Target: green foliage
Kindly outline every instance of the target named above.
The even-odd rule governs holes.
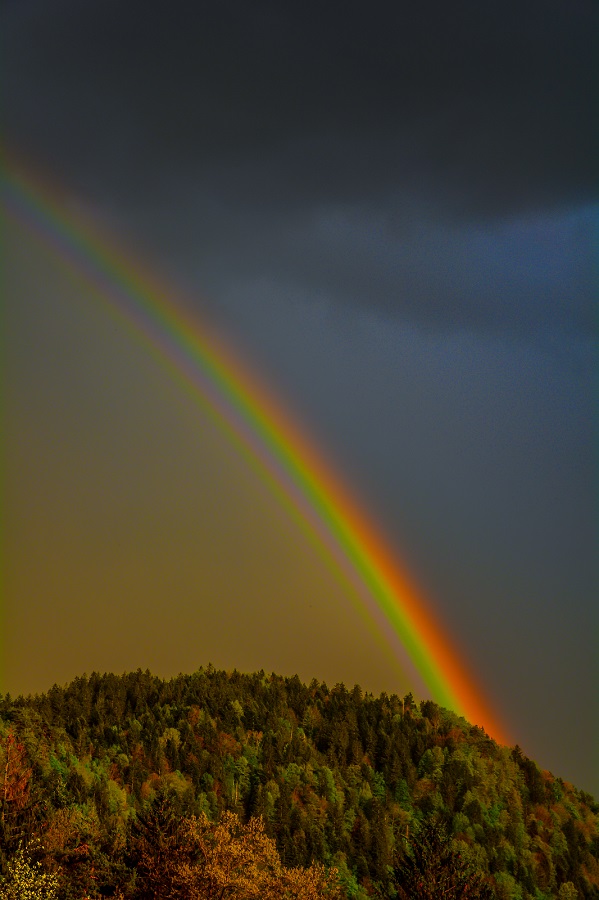
[[[194,816],[216,822],[224,811],[234,812],[244,823],[257,816],[276,845],[284,866],[305,867],[315,862],[336,866],[347,898],[392,893],[393,869],[407,837],[432,818],[445,825],[452,853],[459,852],[466,870],[483,875],[497,900],[581,900],[599,897],[599,808],[593,798],[538,767],[519,750],[497,746],[483,731],[428,700],[417,706],[412,697],[376,696],[354,689],[258,673],[221,672],[210,667],[166,681],[141,671],[122,676],[91,674],[41,696],[0,700],[0,765],[8,774],[0,791],[0,866],[6,875],[20,841],[40,836],[49,861],[61,871],[60,900],[123,895],[130,899],[152,893],[154,873],[146,867],[178,853],[179,825]]]
[[[557,896],[559,900],[577,900],[579,895],[575,887],[572,882],[566,882],[561,885]]]

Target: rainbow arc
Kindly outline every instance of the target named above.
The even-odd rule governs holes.
[[[302,430],[272,394],[211,329],[199,323],[169,287],[115,246],[114,241],[99,232],[97,224],[66,212],[57,193],[16,164],[6,160],[0,181],[4,212],[20,223],[64,264],[83,274],[109,311],[211,415],[280,499],[326,562],[359,595],[363,613],[391,657],[406,670],[411,681],[438,702],[486,729],[496,740],[505,741],[501,727],[408,573],[399,565],[385,539]]]

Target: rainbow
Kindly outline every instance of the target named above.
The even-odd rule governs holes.
[[[81,213],[66,212],[62,195],[5,156],[0,181],[4,213],[25,227],[65,265],[83,274],[109,310],[211,415],[270,486],[336,575],[358,592],[367,621],[397,665],[399,660],[431,698],[481,726],[497,740],[506,743],[502,727],[480,694],[473,679],[428,609],[416,585],[400,566],[379,531],[359,507],[321,455],[271,393],[214,332],[187,311],[187,305],[174,297],[172,287],[163,284],[144,267],[140,267]]]

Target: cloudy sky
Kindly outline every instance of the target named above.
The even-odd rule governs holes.
[[[414,574],[440,621],[515,741],[540,764],[596,793],[596,487],[593,383],[597,334],[595,258],[598,203],[593,124],[597,8],[590,0],[389,3],[243,2],[144,4],[112,0],[7,0],[1,5],[3,138],[15,157],[61,188],[66,209],[82,209],[192,299],[194,314],[219,329],[309,432]],[[86,670],[147,667],[168,675],[204,664],[271,669],[393,691],[403,687],[348,602],[269,494],[206,416],[111,322],[82,280],[63,269],[22,228],[5,224],[6,417],[5,682],[11,692],[42,690]]]

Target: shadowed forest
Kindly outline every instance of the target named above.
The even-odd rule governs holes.
[[[147,900],[227,898],[261,898],[265,900],[446,897],[450,900],[570,900],[599,897],[599,804],[589,795],[540,768],[519,749],[499,746],[481,729],[428,700],[417,704],[412,696],[370,695],[360,690],[262,673],[223,672],[210,667],[166,681],[142,671],[119,676],[91,674],[37,697],[0,698],[0,897],[4,900],[74,900],[107,897]]]

